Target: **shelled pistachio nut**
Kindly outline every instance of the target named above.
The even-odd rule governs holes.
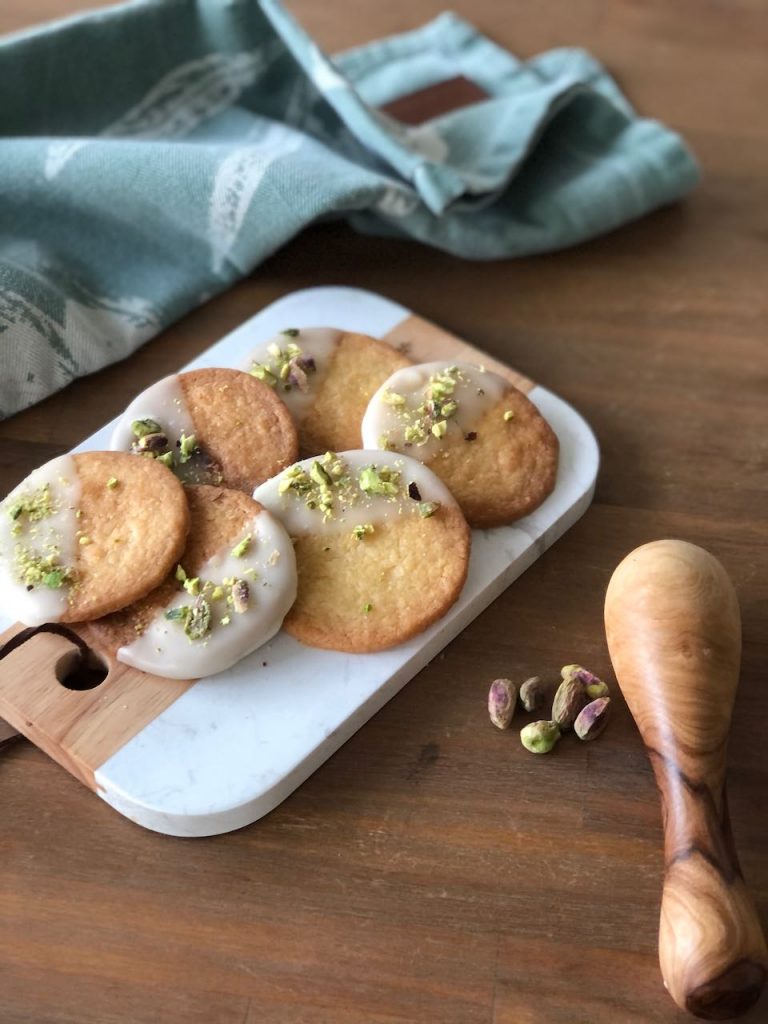
[[[493,681],[490,688],[488,698],[488,709],[491,722],[500,729],[508,729],[515,711],[517,696],[517,687],[508,679],[501,678]]]
[[[562,681],[556,692],[552,709],[552,718],[561,729],[568,729],[572,727],[578,715],[588,701],[584,686],[576,674]]]
[[[610,706],[610,697],[600,697],[587,704],[581,711],[574,722],[574,730],[579,738],[583,740],[592,740],[601,734],[607,724]]]
[[[550,681],[544,681],[537,675],[526,680],[520,687],[519,698],[522,705],[526,711],[531,712],[543,707],[552,700],[557,684]]]
[[[520,738],[523,746],[528,750],[534,753],[541,754],[550,752],[559,740],[561,734],[558,725],[553,721],[542,720],[531,723],[523,728],[520,733]]]

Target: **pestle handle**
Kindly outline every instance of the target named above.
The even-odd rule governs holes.
[[[606,596],[605,619],[609,651],[616,677],[648,751],[661,795],[665,840],[665,872],[659,936],[659,956],[665,984],[678,1006],[706,1019],[729,1019],[747,1010],[761,996],[768,960],[763,931],[742,877],[731,834],[725,791],[725,763],[727,742],[740,665],[740,615],[734,588],[720,563],[703,549],[681,541],[666,540],[644,545],[629,554],[613,573]]]

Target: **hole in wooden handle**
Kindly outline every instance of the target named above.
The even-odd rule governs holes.
[[[60,657],[55,666],[55,675],[58,682],[67,689],[80,691],[94,688],[99,685],[107,678],[109,667],[105,660],[95,653],[75,631],[59,623],[45,623],[39,626],[26,628],[14,635],[0,650],[0,660],[8,656],[15,650],[40,633],[49,633],[62,636],[74,645],[75,650],[66,653]]]
[[[75,691],[82,691],[92,689],[101,684],[106,678],[109,672],[109,668],[106,662],[101,657],[88,648],[84,655],[79,649],[67,652],[59,658],[55,666],[55,675],[58,682],[67,689]]]

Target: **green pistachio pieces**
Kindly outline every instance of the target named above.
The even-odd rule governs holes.
[[[45,554],[33,551],[17,546],[15,550],[15,563],[16,577],[29,591],[37,586],[42,585],[52,589],[59,589],[65,585],[71,585],[74,581],[74,573],[72,569],[61,564],[59,560],[59,551],[57,547],[49,545]]]
[[[367,494],[380,495],[388,497],[395,497],[398,492],[399,473],[391,470],[387,467],[377,469],[374,465],[361,470],[358,479],[360,489]]]
[[[359,524],[354,527],[351,534],[358,540],[362,540],[366,535],[374,533],[374,525],[370,523]]]
[[[194,435],[186,436],[182,431],[179,442],[179,454],[181,463],[187,463],[197,449],[196,439]]]
[[[265,383],[272,387],[276,386],[278,378],[272,372],[265,364],[254,363],[250,371],[250,374]]]
[[[162,427],[154,420],[148,418],[131,421],[131,430],[134,436],[139,439],[147,435],[162,432]]]
[[[550,721],[537,721],[525,726],[520,733],[521,744],[531,752],[538,754],[548,753],[552,750],[560,738],[560,730],[556,722]]]
[[[419,515],[423,518],[431,518],[441,506],[438,502],[419,502],[418,507]]]
[[[231,551],[231,555],[236,558],[241,558],[247,553],[250,547],[252,538],[251,535],[246,535]]]
[[[58,510],[50,490],[50,485],[46,483],[32,492],[19,496],[6,510],[9,519],[16,523],[24,516],[29,522],[39,522]]]
[[[330,475],[319,461],[315,460],[312,464],[310,470],[310,479],[320,486],[325,487],[330,486],[332,482],[332,479]]]
[[[192,640],[199,640],[204,638],[210,630],[211,616],[211,611],[210,606],[206,600],[202,599],[198,599],[192,607],[184,625],[185,634]]]
[[[250,589],[248,583],[242,579],[236,579],[233,583],[231,588],[232,606],[235,613],[242,614],[248,609],[250,597]]]
[[[43,578],[43,582],[45,586],[51,589],[60,589],[66,580],[66,570],[62,569],[56,569],[45,574]]]

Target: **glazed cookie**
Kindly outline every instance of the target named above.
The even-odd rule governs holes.
[[[296,595],[297,579],[293,547],[281,523],[244,493],[205,485],[191,485],[186,489],[192,518],[189,539],[177,568],[156,590],[131,607],[92,623],[91,628],[106,648],[115,651],[117,659],[136,668],[168,678],[190,679],[219,673],[267,642],[278,630]]]
[[[0,601],[5,612],[31,627],[47,621],[76,622],[115,611],[148,593],[166,576],[184,548],[189,527],[189,513],[183,487],[165,467],[152,461],[117,452],[88,452],[58,457],[36,470],[0,504]]]
[[[470,532],[460,509],[448,490],[426,466],[411,458],[390,453],[355,450],[302,461],[256,489],[255,498],[279,517],[294,540],[299,577],[298,599],[284,622],[285,631],[309,646],[361,653],[390,648],[416,635],[440,618],[458,598],[466,577],[470,548]]]
[[[555,487],[559,447],[557,437],[530,399],[501,376],[465,363],[434,362],[411,366],[393,374],[373,396],[362,422],[363,443],[366,448],[402,451],[422,460],[440,477],[453,493],[471,526],[485,529],[514,521],[535,509]]]
[[[298,426],[301,453],[308,456],[331,450],[357,449],[361,443],[360,423],[369,401],[380,384],[397,369],[410,365],[410,360],[390,345],[366,335],[327,328],[288,329],[252,351],[243,366],[249,373],[270,385],[285,403]]]
[[[271,388],[250,375],[234,369],[215,368],[195,370],[169,376],[142,392],[129,406],[114,431],[110,444],[112,450],[127,451],[152,456],[172,469],[184,483],[201,483],[221,485],[250,493],[254,487],[290,464],[297,457],[297,433],[290,416]]]

